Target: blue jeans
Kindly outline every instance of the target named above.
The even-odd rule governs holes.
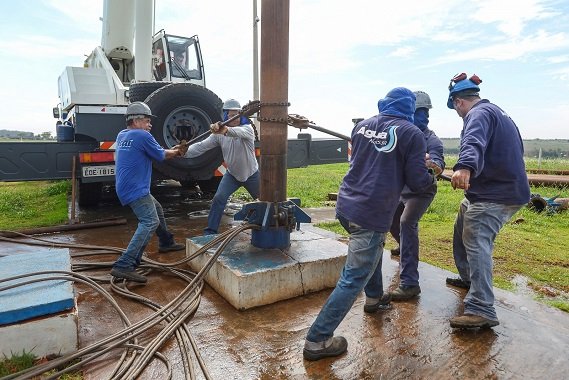
[[[204,229],[204,235],[217,234],[220,222],[224,211],[230,196],[242,186],[247,190],[253,199],[257,199],[259,197],[260,189],[260,178],[259,171],[257,171],[244,182],[240,182],[232,175],[228,171],[224,174],[213,199],[208,219],[208,225],[206,229]]]
[[[463,199],[454,225],[453,246],[453,254],[455,263],[461,278],[465,281],[470,281],[470,288],[464,300],[464,314],[471,314],[484,317],[493,320],[498,320],[494,306],[493,281],[492,269],[493,265],[492,256],[494,241],[500,229],[523,205],[507,205],[485,202],[470,203],[467,199]]]
[[[338,215],[339,221],[350,235],[346,262],[336,286],[309,330],[306,339],[310,342],[323,342],[332,337],[335,330],[351,308],[363,288],[367,297],[380,299],[383,294],[382,271],[382,259],[385,233],[368,230]]]
[[[435,195],[423,195],[425,196],[402,197],[393,219],[392,225],[390,231],[395,240],[400,244],[400,285],[407,286],[419,286],[419,274],[418,270],[419,258],[419,221],[430,205]]]
[[[155,231],[159,239],[159,245],[162,247],[174,244],[173,236],[167,229],[162,207],[158,201],[150,194],[149,194],[128,204],[138,218],[138,226],[125,251],[114,264],[113,267],[125,271],[131,271],[137,268],[140,264],[143,253],[151,238]]]

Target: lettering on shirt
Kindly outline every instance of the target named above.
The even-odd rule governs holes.
[[[366,129],[367,125],[363,125],[355,134],[360,134],[367,138],[374,147],[378,152],[388,153],[393,151],[397,144],[397,136],[396,131],[399,126],[389,126],[386,132],[382,132],[371,129]]]
[[[123,139],[125,140],[120,140],[117,145],[118,145],[118,148],[129,148],[132,146],[133,140],[134,139]]]

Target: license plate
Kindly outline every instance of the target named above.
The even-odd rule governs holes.
[[[110,176],[115,175],[115,166],[113,165],[103,165],[101,166],[86,166],[82,167],[83,178],[84,177],[91,177],[106,176]]]

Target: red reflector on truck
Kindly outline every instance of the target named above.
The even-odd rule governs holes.
[[[114,152],[91,152],[87,153],[81,153],[79,154],[80,162],[83,163],[92,163],[109,162],[113,162],[114,160]]]

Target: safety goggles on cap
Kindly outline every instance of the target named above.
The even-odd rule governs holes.
[[[459,73],[454,76],[450,81],[448,89],[452,91],[453,87],[458,83],[468,78],[466,73]],[[475,74],[474,74],[468,79],[472,82],[477,86],[482,83],[482,80]]]

